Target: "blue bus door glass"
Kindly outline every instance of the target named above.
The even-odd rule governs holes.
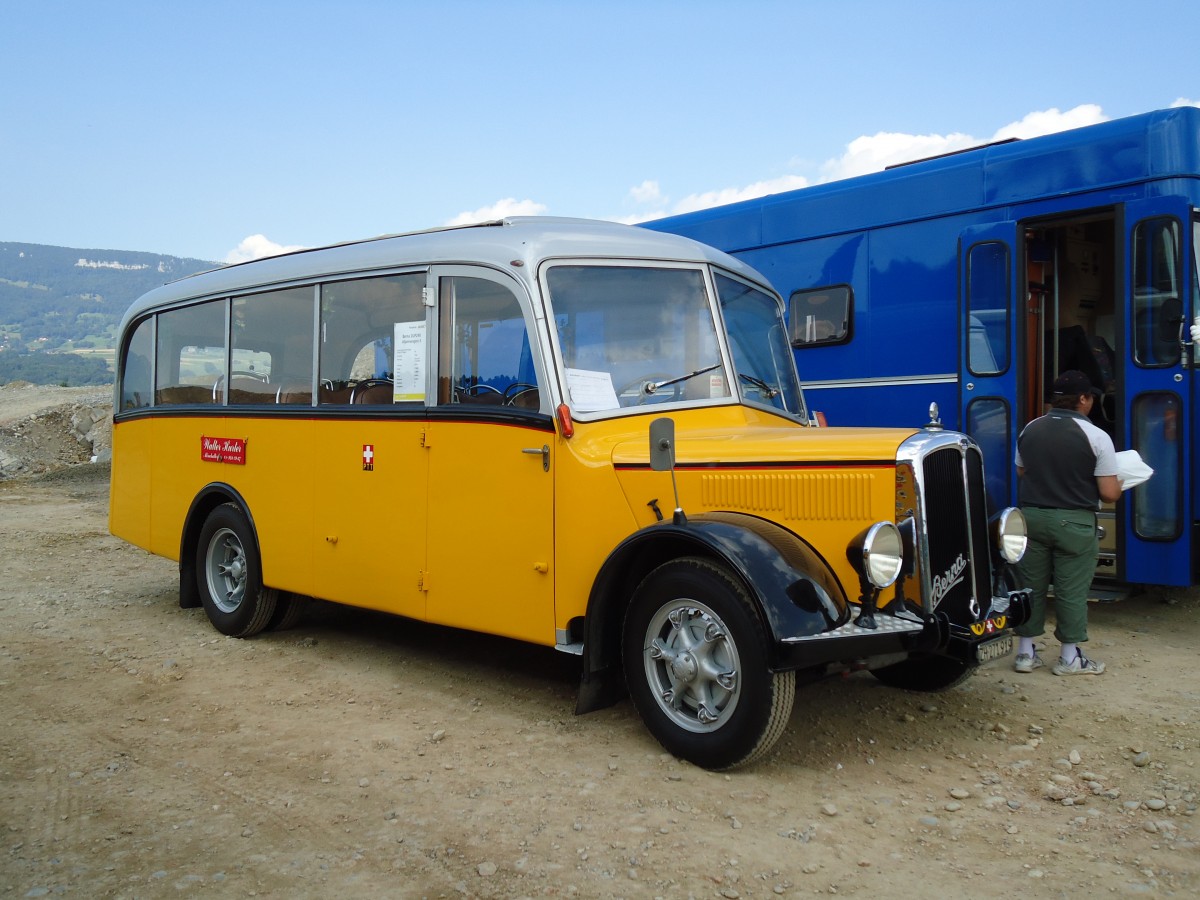
[[[1132,446],[1155,471],[1153,478],[1123,496],[1119,547],[1123,548],[1117,574],[1123,581],[1178,585],[1190,584],[1193,565],[1191,538],[1194,479],[1192,454],[1187,453],[1187,436],[1192,435],[1195,373],[1185,343],[1196,306],[1190,291],[1192,279],[1191,208],[1184,197],[1165,197],[1126,203],[1124,214],[1123,312],[1128,339],[1120,355],[1124,378],[1123,408],[1128,425],[1117,438],[1118,449]]]
[[[1011,221],[968,227],[959,235],[959,349],[959,421],[983,450],[990,508],[993,512],[1015,502],[1012,486],[1014,436],[1011,410],[1016,407],[1018,367],[1012,364],[1016,320],[1014,303],[1016,223]]]

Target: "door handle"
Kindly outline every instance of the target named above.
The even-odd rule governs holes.
[[[521,452],[524,454],[536,455],[540,454],[542,458],[543,471],[549,471],[549,461],[550,449],[548,445],[544,445],[540,448],[523,448]]]

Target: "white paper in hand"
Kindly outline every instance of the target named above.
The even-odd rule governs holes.
[[[1123,490],[1128,490],[1145,482],[1154,474],[1154,470],[1146,464],[1135,449],[1116,452],[1118,468],[1117,477]]]

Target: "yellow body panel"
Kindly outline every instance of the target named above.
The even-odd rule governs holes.
[[[113,534],[175,560],[188,508],[207,484],[227,483],[244,499],[259,538],[265,585],[339,602],[552,646],[571,620],[584,615],[595,577],[614,548],[630,534],[657,521],[651,501],[669,518],[675,505],[671,474],[649,469],[649,427],[655,413],[577,424],[571,439],[527,425],[437,418],[161,417],[121,421],[115,429],[111,527]],[[865,524],[894,517],[895,450],[910,430],[808,428],[740,406],[675,411],[679,502],[688,515],[727,510],[774,521],[809,543],[829,564],[851,599],[857,599],[857,579],[844,550]],[[243,440],[244,465],[201,460],[201,436]]]
[[[554,643],[553,585],[555,534],[554,434],[534,428],[477,421],[431,421],[426,442],[431,487],[428,514],[427,618],[431,621],[550,645]]]

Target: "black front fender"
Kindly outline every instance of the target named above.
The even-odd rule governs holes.
[[[844,623],[848,615],[846,594],[828,566],[812,547],[778,525],[746,515],[730,513],[711,513],[697,516],[680,525],[666,520],[633,533],[614,549],[597,575],[589,599],[584,626],[583,672],[576,712],[584,713],[610,705],[623,697],[624,687],[620,674],[621,632],[628,603],[638,585],[653,569],[673,559],[688,556],[706,557],[727,567],[747,587],[771,636],[772,668],[782,663],[779,647],[781,640],[818,634]]]

